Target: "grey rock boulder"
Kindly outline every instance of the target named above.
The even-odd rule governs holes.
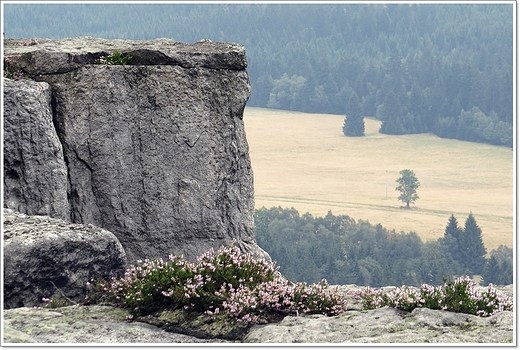
[[[44,216],[30,216],[4,208],[4,228],[3,237],[4,259],[3,263],[4,275],[3,295],[5,308],[42,305],[42,298],[67,298],[77,303],[84,301],[86,294],[86,283],[91,279],[108,279],[112,276],[123,274],[127,263],[125,253],[120,243],[112,233],[92,225],[73,224],[65,221]]]
[[[67,196],[67,170],[63,154],[63,150],[54,127],[51,103],[51,89],[48,83],[25,80],[15,81],[10,79],[4,79],[4,127],[3,131],[4,151],[4,207],[33,215],[47,215],[66,220],[70,220],[69,206]]]
[[[17,40],[5,40],[4,50],[13,69],[19,69],[33,79],[47,82],[52,88],[54,120],[58,135],[63,142],[68,174],[68,194],[71,220],[77,223],[92,224],[108,230],[116,235],[125,249],[129,262],[144,258],[166,257],[170,254],[181,254],[190,261],[209,249],[234,242],[244,252],[269,259],[268,255],[256,245],[254,237],[254,200],[253,175],[243,121],[243,111],[250,94],[245,48],[234,43],[215,43],[204,40],[191,45],[166,39],[148,41],[110,40],[81,37],[58,40],[41,39],[36,45],[21,46]],[[96,60],[117,51],[132,57],[128,65],[95,65]]]

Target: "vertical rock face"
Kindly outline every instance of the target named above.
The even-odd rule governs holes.
[[[62,146],[58,138],[53,125],[51,106],[51,90],[49,84],[25,80],[16,82],[9,79],[4,79],[4,206],[28,214],[48,215],[69,221],[69,206],[67,196],[67,171],[63,155]]]
[[[228,244],[234,239],[244,252],[267,256],[254,242],[253,219],[254,209],[253,178],[242,116],[250,92],[244,48],[236,44],[201,42],[191,45],[163,39],[154,41],[129,41],[86,38],[45,40],[34,46],[18,46],[6,39],[5,52],[25,74],[52,85],[54,118],[58,134],[63,143],[68,172],[70,213],[72,222],[97,225],[114,233],[123,245],[130,262],[137,259],[181,254],[190,259],[212,247]],[[116,50],[132,57],[129,65],[95,65],[95,60]]]

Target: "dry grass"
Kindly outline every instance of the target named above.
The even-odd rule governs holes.
[[[255,194],[256,208],[278,206],[295,208],[302,214],[308,211],[315,216],[324,216],[330,210],[336,215],[345,214],[355,219],[369,220],[372,224],[380,223],[387,228],[405,232],[414,231],[425,241],[442,237],[449,217],[453,212],[462,227],[470,211],[483,231],[483,239],[488,252],[502,244],[513,247],[513,202],[514,198],[513,179],[513,152],[508,148],[439,138],[431,134],[393,136],[378,134],[379,121],[365,118],[366,137],[347,138],[342,134],[343,116],[337,115],[313,114],[247,107],[244,118],[255,180]],[[421,184],[418,190],[419,200],[408,210],[401,209],[402,203],[397,200],[398,194],[395,181],[399,176],[399,171],[407,168],[413,170]]]

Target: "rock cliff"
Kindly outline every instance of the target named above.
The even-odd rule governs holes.
[[[204,40],[191,45],[166,39],[147,41],[107,40],[88,37],[26,42],[10,39],[3,42],[7,68],[35,81],[5,79],[5,103],[4,206],[28,214],[41,214],[85,224],[93,224],[114,233],[124,247],[129,263],[141,258],[165,257],[169,254],[182,254],[190,260],[211,248],[229,244],[233,239],[241,249],[256,256],[268,256],[255,244],[253,226],[254,205],[252,172],[242,117],[244,108],[250,94],[245,49],[240,45],[229,43],[214,43]],[[99,59],[117,52],[132,58],[124,65],[95,64]]]

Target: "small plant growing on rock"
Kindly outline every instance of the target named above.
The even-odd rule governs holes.
[[[226,247],[222,247],[216,252],[212,249],[198,257],[196,265],[185,261],[182,257],[170,255],[167,261],[161,259],[138,261],[127,270],[124,277],[118,279],[114,278],[110,281],[92,281],[88,283],[91,291],[86,297],[93,302],[110,304],[130,309],[136,316],[149,314],[164,309],[181,309],[211,316],[228,317],[239,322],[257,322],[260,318],[272,315],[285,315],[291,313],[321,313],[327,315],[334,315],[347,311],[347,297],[336,288],[329,288],[325,280],[318,284],[292,283],[281,276],[275,264],[262,259],[254,259],[248,254],[241,254],[238,248],[233,245]]]
[[[34,306],[35,309],[39,309],[46,308],[52,309],[67,306],[68,304],[67,300],[63,298],[56,299],[48,298],[44,298],[46,297],[42,298],[42,303],[43,301],[44,305],[39,307],[38,306]]]
[[[24,79],[24,75],[22,71],[18,68],[15,66],[13,58],[8,57],[4,57],[4,64],[3,77],[6,78],[14,80],[20,80]]]
[[[29,46],[38,45],[39,43],[37,39],[35,38],[33,38],[29,40],[25,40],[18,43],[19,46]]]
[[[129,64],[132,58],[130,55],[125,55],[116,50],[113,54],[106,56],[102,56],[94,62],[97,64],[112,65],[125,65]]]
[[[490,316],[502,311],[513,311],[513,304],[511,300],[508,296],[498,294],[490,283],[488,287],[488,290],[482,293],[473,289],[474,284],[470,278],[467,276],[458,278],[454,281],[450,281],[444,280],[444,285],[435,287],[425,284],[423,284],[419,290],[405,286],[395,289],[387,293],[369,287],[357,290],[355,294],[363,299],[363,308],[368,309],[372,309],[384,307],[391,307],[409,311],[421,307],[444,310],[455,312],[471,314],[484,317]]]

